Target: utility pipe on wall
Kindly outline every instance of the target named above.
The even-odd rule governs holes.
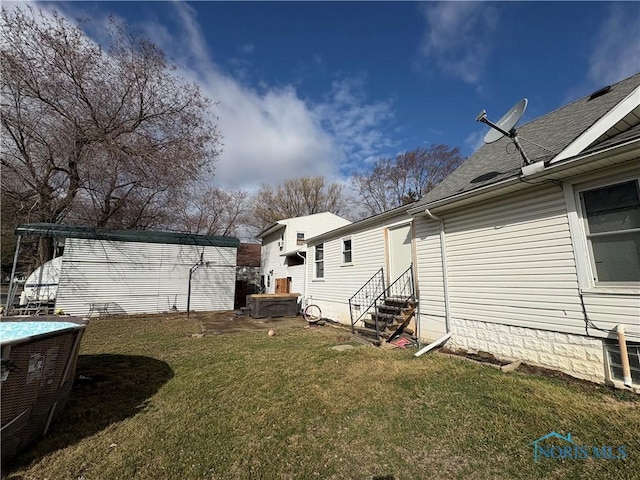
[[[429,209],[425,209],[425,214],[432,219],[438,221],[440,224],[440,239],[441,255],[443,278],[443,289],[445,304],[445,335],[420,350],[414,354],[417,357],[446,342],[451,336],[450,322],[451,314],[448,281],[446,242],[444,220],[431,213]]]
[[[4,311],[4,315],[8,315],[14,299],[17,288],[16,279],[15,279],[17,263],[19,257],[20,245],[22,236],[18,235],[16,244],[12,269],[6,303]]]
[[[620,324],[617,327],[617,333],[621,357],[621,361],[623,373],[623,381],[624,385],[628,387],[632,387],[632,380],[630,368],[629,359],[626,342],[624,330],[624,326]]]
[[[304,292],[302,293],[302,297],[299,301],[304,302],[307,294],[306,289],[307,291],[307,267],[306,256],[301,255],[300,251],[296,251],[296,255],[302,259],[303,260],[304,270],[304,280],[303,284]]]

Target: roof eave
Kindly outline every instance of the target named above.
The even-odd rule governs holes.
[[[256,238],[260,238],[261,239],[286,227],[285,223],[280,223],[280,221],[278,221],[268,227],[256,235]]]
[[[327,232],[317,235],[306,240],[307,245],[323,240],[327,238],[332,238],[336,236],[347,234],[352,231],[358,230],[362,227],[366,227],[370,225],[378,223],[380,221],[401,214],[407,214],[407,209],[411,204],[395,208],[394,209],[375,215],[359,221],[350,223]]]
[[[543,179],[552,175],[556,177],[558,173],[565,172],[571,174],[570,170],[574,168],[606,158],[611,158],[613,162],[615,156],[620,157],[622,161],[626,160],[626,155],[631,152],[640,149],[640,138],[636,138],[617,144],[613,145],[601,150],[592,151],[564,159],[563,161],[551,164],[547,162],[544,169],[534,174],[526,177],[529,180]],[[451,207],[463,201],[497,192],[513,185],[521,184],[525,188],[529,186],[521,181],[522,175],[517,175],[508,179],[455,195],[447,197],[434,201],[422,204],[413,208],[409,209],[408,213],[412,215],[419,215],[427,209],[433,209],[446,206]]]

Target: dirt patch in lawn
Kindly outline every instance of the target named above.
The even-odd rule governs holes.
[[[224,312],[199,312],[191,314],[192,318],[198,321],[201,326],[201,330],[204,335],[217,335],[231,333],[261,330],[265,330],[297,327],[302,328],[308,325],[306,321],[300,316],[290,317],[264,318],[256,318],[233,311],[226,311]]]

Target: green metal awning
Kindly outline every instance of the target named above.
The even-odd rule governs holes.
[[[195,234],[145,230],[108,230],[92,227],[45,223],[34,223],[17,225],[15,232],[17,236],[28,236],[74,238],[120,241],[125,242],[154,243],[225,247],[238,248],[241,242],[234,237],[199,235]]]

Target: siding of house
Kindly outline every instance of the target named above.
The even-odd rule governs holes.
[[[440,238],[440,226],[439,222],[427,219],[425,216],[415,217],[416,251],[418,276],[419,304],[419,338],[429,341],[439,338],[446,333],[445,314],[444,288]]]
[[[450,297],[453,318],[580,334],[584,332],[584,318],[578,294],[577,275],[563,193],[559,187],[552,184],[516,195],[444,215],[446,234]]]
[[[267,236],[263,240],[261,255],[261,267],[262,273],[265,277],[265,283],[266,293],[275,293],[275,278],[284,278],[288,275],[284,259],[281,254],[285,252],[284,248],[281,250],[278,244],[285,229],[282,229]],[[270,276],[269,284],[267,286],[267,277]],[[273,274],[269,273],[273,270]]]
[[[308,251],[307,292],[313,303],[319,305],[325,317],[350,325],[349,299],[381,268],[386,268],[385,261],[385,228],[389,225],[404,220],[411,219],[405,213],[375,225],[366,227],[354,232],[332,237],[324,241],[325,274],[323,279],[315,279],[315,245],[320,242],[313,241],[309,243]],[[342,239],[348,237],[352,239],[352,265],[342,265]]]
[[[204,252],[203,259],[209,266],[203,265],[193,273],[190,305],[192,310],[233,310],[235,282],[236,249],[228,247],[200,246],[152,243],[124,242],[67,238],[65,246],[56,306],[66,313],[77,315],[88,315],[92,304],[107,306],[109,313],[156,313],[171,310],[174,304],[179,311],[186,311],[189,270],[200,258],[200,253]]]
[[[287,267],[285,257],[281,254],[300,249],[305,250],[303,245],[297,245],[297,232],[305,233],[305,240],[312,237],[340,227],[349,224],[349,221],[327,212],[283,220],[279,223],[283,224],[284,228],[263,238],[262,249],[262,269],[263,275],[267,276],[269,271],[273,270],[270,287],[266,287],[266,293],[275,293],[275,278],[292,277],[291,293],[304,294],[304,273],[299,266]],[[283,235],[282,249],[277,245]]]
[[[351,222],[328,212],[321,213],[289,219],[285,221],[286,226],[284,252],[294,251],[302,246],[297,244],[296,238],[297,232],[305,233],[305,240],[348,224]]]
[[[612,331],[618,323],[624,324],[631,335],[640,335],[640,317],[638,295],[591,292],[584,293],[584,311],[581,303],[576,263],[563,191],[556,185],[550,184],[460,210],[440,213],[445,222],[448,273],[452,317],[450,346],[475,350],[485,350],[500,356],[517,358],[533,363],[557,368],[583,378],[601,381],[607,377],[602,337],[616,338]],[[420,287],[420,336],[425,340],[432,340],[444,332],[444,309],[439,245],[436,240],[437,223],[418,218],[416,224]],[[590,328],[588,337],[585,328],[585,312],[590,320],[609,333]]]
[[[291,293],[298,293],[302,295],[304,292],[305,287],[304,284],[305,269],[305,265],[295,265],[293,266],[288,266],[287,268],[288,276],[291,277]]]

